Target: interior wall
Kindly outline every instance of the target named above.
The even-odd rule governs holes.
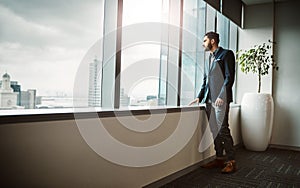
[[[167,160],[157,164],[141,167],[133,167],[121,165],[104,158],[96,152],[98,150],[85,140],[77,126],[79,122],[73,120],[27,123],[0,125],[0,149],[1,153],[0,158],[1,176],[0,187],[114,187],[130,188],[141,187],[148,184],[193,165],[204,159],[214,155],[213,145],[203,152],[198,151],[199,143],[207,123],[206,117],[204,111],[194,111],[172,113],[166,114],[159,127],[151,131],[140,132],[131,130],[121,125],[131,117],[136,118],[141,122],[134,125],[139,127],[144,126],[145,130],[149,127],[143,122],[151,118],[151,122],[160,121],[162,116],[158,114],[124,117],[119,117],[79,120],[82,125],[87,125],[80,128],[89,129],[91,122],[100,120],[102,124],[112,137],[127,145],[137,147],[157,146],[170,137],[179,129],[179,124],[185,126],[178,133],[179,138],[171,143],[165,151],[178,145],[191,127],[195,126],[196,130],[190,135],[191,137],[182,149]],[[230,110],[230,124],[235,144],[239,144],[240,140],[239,117],[240,108],[236,106]],[[118,150],[111,146],[109,141],[102,139],[98,147],[109,148],[113,155],[118,157],[125,158],[131,155],[129,152]],[[152,160],[166,154],[164,151],[156,152],[149,158]],[[134,156],[136,161],[142,160],[143,152],[137,156]],[[91,133],[100,136],[99,131]],[[99,139],[99,137],[94,137],[94,139]]]
[[[246,6],[244,10],[244,29],[239,28],[238,35],[238,49],[247,50],[255,45],[264,43],[268,43],[268,40],[272,40],[273,36],[273,8],[272,4],[268,3],[269,4],[262,4],[256,5]],[[258,91],[258,76],[253,74],[252,72],[246,74],[241,71],[239,66],[237,66],[236,92],[236,101],[239,105],[241,103],[244,93],[250,92],[254,93]],[[272,74],[269,74],[262,77],[261,93],[272,93]]]
[[[262,92],[267,93],[272,93],[274,100],[274,104],[275,110],[272,136],[270,144],[276,145],[300,147],[300,118],[298,110],[300,105],[300,99],[299,95],[300,89],[300,83],[299,85],[300,76],[299,72],[300,68],[300,63],[298,59],[298,56],[300,45],[300,15],[299,6],[300,8],[300,2],[296,0],[289,0],[285,1],[280,1],[275,3],[275,26],[273,23],[273,6],[271,3],[248,6],[245,9],[245,29],[239,29],[239,49],[246,49],[255,44],[261,43],[273,38],[274,37],[276,44],[274,47],[275,56],[275,60],[278,64],[279,70],[274,72],[273,77],[270,75],[262,77]],[[256,78],[251,73],[247,75],[241,72],[238,66],[237,77],[237,103],[240,103],[245,92],[256,92],[258,83]]]
[[[299,85],[300,75],[299,73],[300,67],[299,53],[300,49],[300,10],[299,12],[300,2],[295,0],[289,0],[291,1],[277,2],[275,12],[276,17],[275,22],[275,38],[277,43],[275,58],[279,66],[279,70],[275,72],[274,83],[274,94],[275,106],[274,127],[271,143],[278,145],[293,146],[300,147],[300,118],[299,113],[300,99],[299,95],[300,91],[300,83]]]

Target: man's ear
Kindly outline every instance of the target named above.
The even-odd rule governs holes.
[[[211,44],[215,44],[215,40],[213,39],[211,39]]]

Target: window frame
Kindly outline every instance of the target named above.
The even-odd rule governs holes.
[[[167,107],[148,109],[142,109],[144,108],[133,110],[124,110],[120,109],[116,110],[102,110],[94,111],[90,109],[89,113],[88,111],[79,112],[75,112],[71,110],[67,112],[65,110],[59,114],[59,112],[53,113],[46,113],[40,114],[41,113],[32,114],[34,113],[28,114],[19,114],[0,116],[0,125],[12,124],[27,123],[37,122],[54,121],[64,121],[80,119],[88,119],[95,118],[95,113],[96,113],[99,118],[109,118],[113,117],[132,116],[146,115],[157,114],[164,114],[182,112],[194,111],[205,110],[205,105],[200,105],[198,106],[176,107]]]

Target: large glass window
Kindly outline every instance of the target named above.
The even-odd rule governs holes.
[[[79,1],[75,0],[65,1],[54,0],[50,1],[32,1],[0,0],[0,34],[0,110],[7,110],[15,109],[19,110],[26,109],[49,108],[68,108],[73,107],[73,94],[75,75],[82,60],[88,50],[97,40],[101,38],[102,30],[103,11],[104,1],[97,1],[93,0]],[[82,89],[82,101],[77,103],[80,106],[88,106],[88,103],[98,105],[99,103],[99,93],[100,87],[96,79],[99,69],[99,65],[101,58],[96,53],[89,59],[90,69],[87,65],[86,74],[81,78],[87,82]]]
[[[186,1],[176,0],[89,0],[82,2],[73,0],[66,2],[57,1],[16,3],[10,0],[3,0],[0,4],[0,23],[6,27],[1,27],[0,46],[0,110],[19,109],[89,107],[115,108],[133,106],[158,106],[165,105],[169,106],[186,105],[197,96],[202,83],[203,67],[208,55],[204,51],[202,44],[204,34],[208,31],[218,31],[221,41],[220,46],[236,51],[237,26],[202,0],[192,0]]]

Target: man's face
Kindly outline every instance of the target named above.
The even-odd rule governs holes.
[[[206,51],[210,51],[212,48],[212,44],[210,39],[206,36],[205,36],[203,40],[203,46],[205,50]]]

